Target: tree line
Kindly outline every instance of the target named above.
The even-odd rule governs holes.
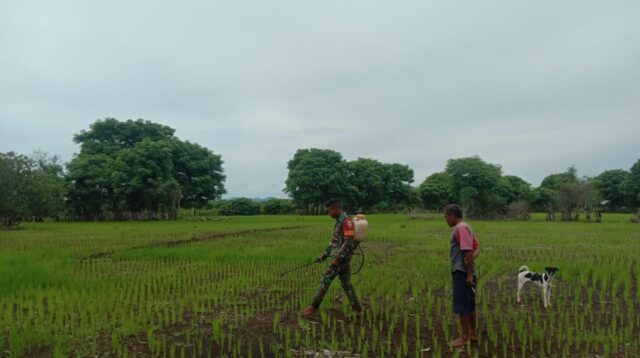
[[[535,188],[521,178],[511,175],[502,175],[500,166],[484,162],[479,156],[449,160],[444,171],[430,175],[420,186],[420,192],[425,208],[435,210],[450,202],[460,203],[472,217],[501,217],[526,219],[531,211],[547,213],[547,220],[556,220],[556,213],[560,213],[560,219],[566,221],[577,221],[583,211],[589,221],[594,214],[598,220],[602,211],[614,212],[629,212],[637,209],[640,205],[640,160],[633,165],[630,171],[618,170],[608,170],[595,177],[578,177],[576,167],[569,167],[565,172],[551,174],[543,179],[540,186]]]
[[[221,215],[286,214],[290,213],[319,214],[324,212],[323,202],[333,197],[342,199],[350,212],[395,212],[421,209],[438,211],[451,202],[461,203],[469,216],[479,218],[504,217],[526,219],[531,211],[546,212],[548,220],[555,220],[558,212],[561,220],[574,221],[583,212],[588,218],[601,212],[635,212],[640,206],[640,159],[629,169],[608,170],[595,177],[579,177],[575,168],[570,166],[565,172],[548,175],[537,188],[515,175],[504,175],[499,165],[485,162],[478,156],[448,160],[443,171],[429,175],[419,186],[414,186],[414,171],[407,165],[396,163],[384,163],[374,159],[364,158],[348,161],[337,151],[326,149],[298,149],[287,164],[288,172],[284,191],[291,199],[274,199],[258,202],[245,198],[219,200],[226,192],[222,158],[208,148],[177,138],[173,128],[141,119],[121,121],[110,117],[93,123],[89,128],[74,135],[73,140],[80,145],[80,151],[65,165],[41,152],[29,157],[11,152],[0,154],[0,215],[3,226],[12,226],[22,220],[42,220],[49,218],[68,220],[121,220],[176,219],[180,209],[208,209]]]
[[[560,213],[560,220],[575,221],[583,211],[588,219],[602,211],[615,212],[628,212],[637,210],[640,205],[640,159],[628,170],[608,170],[595,177],[578,177],[576,168],[570,167],[564,172],[547,175],[539,187],[534,187],[519,176],[503,175],[500,165],[488,163],[476,156],[448,160],[443,171],[429,175],[418,187],[412,187],[414,171],[405,165],[395,163],[389,164],[372,159],[359,158],[353,161],[344,160],[341,154],[332,150],[314,149],[299,149],[288,164],[289,171],[285,190],[292,198],[301,213],[323,213],[322,203],[326,198],[335,197],[342,199],[351,211],[380,212],[422,209],[438,211],[449,203],[458,203],[464,207],[468,216],[476,218],[504,218],[527,219],[530,212],[546,212],[548,220],[556,220],[555,213]]]
[[[211,216],[260,215],[281,215],[294,214],[298,213],[297,207],[292,199],[274,198],[272,197],[264,199],[254,198],[239,197],[235,198],[218,200],[211,202],[203,208],[196,210],[183,210],[180,217],[195,217],[204,220]]]

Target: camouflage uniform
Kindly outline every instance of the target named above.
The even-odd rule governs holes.
[[[320,305],[332,282],[336,276],[339,276],[343,290],[350,301],[352,308],[357,311],[362,310],[351,281],[350,261],[357,244],[353,239],[355,231],[353,220],[344,213],[336,220],[331,241],[325,250],[324,255],[332,259],[331,263],[325,271],[321,283],[320,290],[312,302],[312,307],[317,309]]]

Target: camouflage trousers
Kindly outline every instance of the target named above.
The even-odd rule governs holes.
[[[361,311],[361,307],[354,288],[351,282],[350,260],[343,264],[336,270],[331,269],[331,266],[325,270],[321,283],[319,292],[312,301],[312,306],[318,309],[332,282],[338,275],[342,287],[346,295],[349,298],[352,308],[357,311]]]

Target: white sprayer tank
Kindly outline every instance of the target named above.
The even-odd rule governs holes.
[[[354,238],[356,242],[363,242],[365,238],[368,227],[368,222],[365,215],[363,214],[357,214],[355,218],[353,218],[353,220],[355,228],[355,234]]]

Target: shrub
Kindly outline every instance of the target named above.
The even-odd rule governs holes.
[[[506,216],[507,219],[518,220],[526,221],[530,219],[530,206],[527,202],[521,201],[508,204]]]

